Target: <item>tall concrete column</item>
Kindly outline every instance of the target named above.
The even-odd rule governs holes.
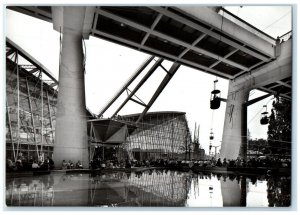
[[[223,158],[230,159],[236,159],[237,157],[246,158],[247,146],[247,104],[250,90],[260,88],[272,83],[277,82],[291,77],[292,73],[292,41],[290,40],[280,44],[280,54],[276,54],[277,58],[269,63],[237,78],[236,80],[229,82],[229,86],[223,133],[222,143],[220,155],[223,160]]]
[[[235,159],[239,157],[245,158],[246,154],[247,134],[247,107],[245,104],[248,100],[250,88],[246,87],[248,85],[246,84],[241,88],[234,88],[234,82],[230,81],[229,85],[229,89],[226,107],[225,118],[223,133],[222,144],[220,154],[221,158],[231,159]]]
[[[82,28],[84,20],[85,8],[83,7],[63,7],[63,31],[62,48],[60,68],[59,82],[58,100],[56,118],[56,127],[54,152],[53,156],[56,167],[60,168],[62,160],[72,160],[75,164],[79,159],[85,168],[89,166],[87,132],[87,124],[85,98],[85,89],[84,80],[83,59],[82,36]]]

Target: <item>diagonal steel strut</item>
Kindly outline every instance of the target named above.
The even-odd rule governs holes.
[[[141,73],[150,63],[154,58],[154,56],[152,56],[148,58],[141,66],[133,75],[121,89],[108,103],[100,112],[98,115],[100,117],[119,97],[128,87]]]
[[[139,117],[136,123],[140,122],[144,116],[156,100],[160,94],[164,89],[176,72],[180,66],[180,64],[178,63],[174,63],[167,73],[155,92],[145,108],[142,113]]]
[[[125,105],[135,94],[139,89],[148,79],[159,66],[163,61],[162,57],[161,59],[160,57],[147,73],[137,85],[132,91],[130,94],[120,106],[115,112],[112,116],[113,117],[117,115],[118,113]]]

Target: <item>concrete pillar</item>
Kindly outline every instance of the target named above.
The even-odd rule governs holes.
[[[291,77],[292,73],[292,41],[288,40],[280,45],[280,55],[273,61],[257,69],[243,75],[234,80],[229,82],[229,87],[223,132],[221,151],[220,158],[235,159],[239,156],[243,158],[246,156],[247,144],[247,108],[245,104],[248,100],[250,90],[259,88],[278,81]],[[277,50],[277,56],[279,53]]]
[[[229,89],[226,107],[226,112],[224,125],[223,132],[222,144],[220,154],[221,159],[225,158],[228,159],[236,159],[237,157],[246,158],[247,134],[247,107],[245,104],[248,100],[250,88],[246,87],[246,83],[244,88],[234,88],[234,82],[230,81],[229,85]]]
[[[82,36],[82,28],[84,19],[85,9],[84,7],[64,7],[63,20],[63,31],[62,48],[60,68],[58,100],[56,118],[56,127],[54,153],[54,161],[57,168],[59,168],[63,159],[67,161],[72,160],[74,164],[79,160],[80,160],[85,168],[89,167],[88,152],[87,129],[86,107],[85,102],[85,91],[84,80],[83,59]]]

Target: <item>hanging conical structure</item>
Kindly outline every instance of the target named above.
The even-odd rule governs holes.
[[[212,140],[214,139],[214,134],[212,130],[212,128],[210,134],[209,139]]]

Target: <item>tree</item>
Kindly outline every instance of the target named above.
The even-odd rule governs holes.
[[[248,142],[248,150],[254,152],[259,152],[265,154],[269,154],[268,145],[267,140],[263,139],[259,138],[261,139],[255,139],[257,140],[250,139]]]
[[[269,120],[268,133],[268,143],[272,154],[279,154],[283,155],[286,154],[290,155],[291,151],[291,126],[292,128],[291,121],[291,101],[277,97],[275,101],[273,101],[273,106]]]

